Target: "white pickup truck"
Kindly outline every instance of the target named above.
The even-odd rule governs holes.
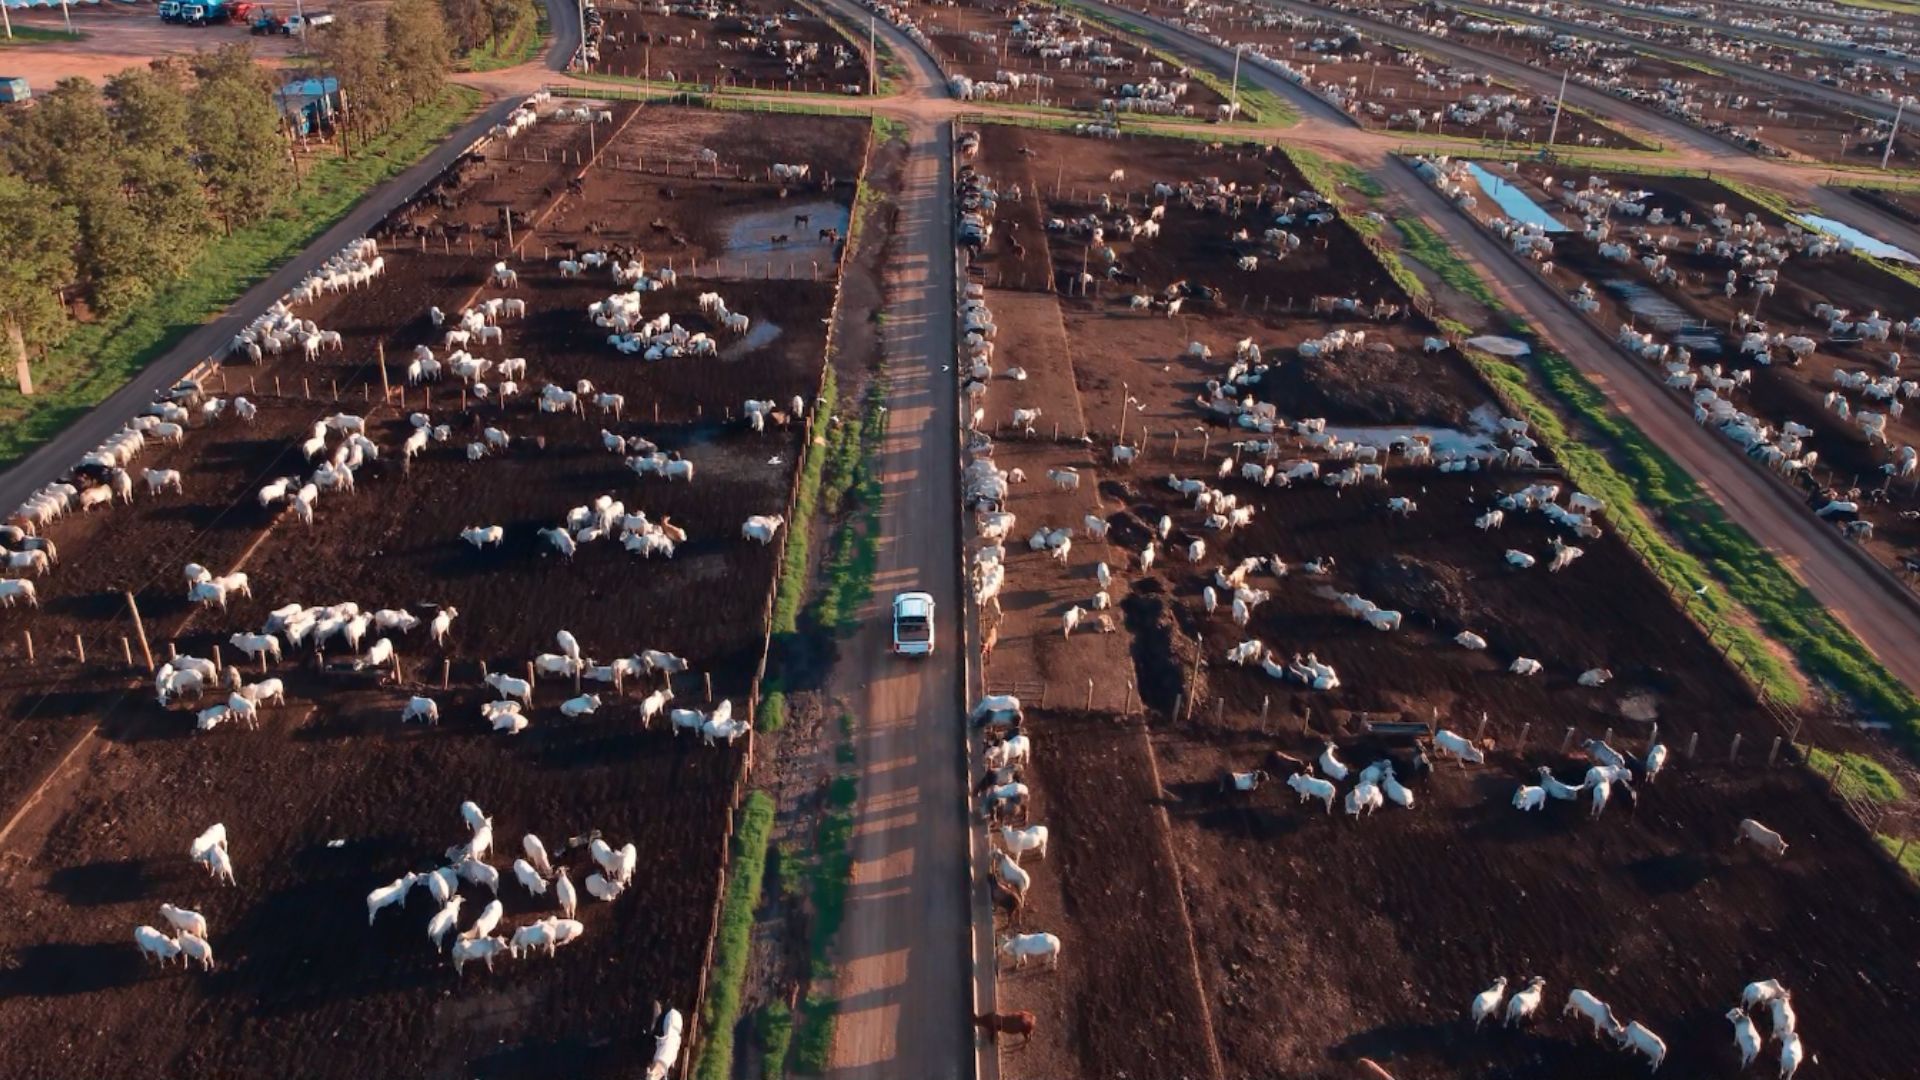
[[[924,656],[932,654],[935,648],[934,601],[930,594],[923,592],[904,592],[896,595],[893,602],[893,653],[904,656]]]

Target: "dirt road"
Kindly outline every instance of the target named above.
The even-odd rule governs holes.
[[[837,696],[854,704],[860,772],[853,877],[846,919],[838,944],[840,1019],[831,1061],[834,1077],[865,1078],[972,1076],[968,973],[971,963],[959,625],[956,444],[957,388],[952,372],[954,271],[951,237],[950,125],[921,116],[909,122],[909,155],[886,279],[885,370],[889,424],[882,450],[882,540],[873,598],[860,614],[863,631],[842,649],[833,682]],[[938,649],[932,657],[910,662],[889,655],[891,595],[910,588],[931,591],[937,606]],[[902,39],[894,45],[912,69],[912,94],[926,96],[941,82],[925,58]]]
[[[911,149],[895,247],[887,272],[886,346],[889,422],[881,458],[884,492],[880,562],[873,598],[860,614],[864,630],[842,650],[834,681],[838,695],[854,704],[860,779],[851,899],[839,944],[841,1016],[832,1058],[834,1075],[846,1077],[959,1077],[967,1062],[966,980],[969,949],[963,767],[956,570],[955,385],[951,374],[953,266],[949,242],[946,124],[915,123],[910,129]],[[924,588],[937,600],[939,646],[934,656],[914,662],[891,657],[888,605],[894,592]]]

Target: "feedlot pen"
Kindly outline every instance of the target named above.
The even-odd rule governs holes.
[[[538,123],[463,160],[380,234],[384,273],[372,285],[296,305],[296,313],[341,336],[309,363],[297,349],[210,375],[208,396],[250,397],[257,417],[192,418],[180,447],[150,443],[133,467],[179,469],[184,489],[53,521],[60,562],[39,583],[39,606],[1,609],[0,899],[19,916],[0,931],[0,1056],[8,1076],[639,1076],[655,1051],[647,1026],[656,1002],[686,1014],[691,1049],[734,806],[751,759],[752,735],[712,745],[640,710],[647,693],[671,686],[671,707],[752,716],[780,547],[741,537],[747,515],[786,515],[819,381],[840,245],[830,241],[799,263],[745,251],[739,223],[782,217],[804,204],[819,221],[847,211],[865,158],[867,122],[673,109],[616,105],[589,130],[542,101]],[[424,932],[438,904],[423,886],[366,925],[367,893],[409,871],[430,872],[467,838],[463,799],[492,815],[502,934],[557,911],[553,888],[536,897],[512,872],[525,832],[537,833],[578,890],[584,937],[558,952],[453,969]],[[641,295],[642,316],[665,315],[719,341],[717,355],[648,361],[615,351],[586,308],[620,289],[606,267],[564,275],[559,259],[596,250],[680,271],[676,283]],[[196,733],[194,712],[225,699],[225,690],[162,708],[131,636],[130,590],[156,655],[214,656],[285,684],[285,706],[262,705],[257,731],[235,721]],[[273,608],[346,602],[413,613],[417,629],[368,630],[361,651],[389,637],[397,660],[359,660],[336,638],[322,663],[301,647],[263,666],[239,657],[228,636],[259,629]],[[524,733],[496,734],[480,716],[482,670],[521,676],[564,628],[600,666],[651,649],[684,657],[688,670],[670,677],[629,672],[619,686],[548,674],[536,681]],[[525,300],[525,317],[501,319],[502,343],[471,346],[476,357],[526,359],[516,396],[503,399],[501,375],[408,384],[416,344],[450,360],[428,307],[453,313],[490,296]],[[380,453],[359,468],[355,493],[321,492],[310,524],[255,497],[263,484],[314,469],[300,448],[317,419],[354,413]],[[628,554],[616,539],[581,540],[569,559],[538,534],[603,493],[686,533],[672,557]],[[218,964],[211,972],[145,964],[131,937],[166,902],[205,914]],[[631,885],[610,903],[587,895],[594,830],[613,848],[632,841],[639,857]],[[692,481],[638,475],[605,444],[611,434],[693,462]],[[188,860],[188,842],[214,822],[226,825],[237,884],[223,887]],[[225,609],[187,603],[183,564],[251,578]],[[755,432],[741,420],[745,398],[776,401],[782,415]],[[408,460],[412,412],[448,431]],[[710,290],[752,325],[738,334],[698,301]],[[812,179],[781,186],[764,178],[771,163],[809,163]],[[535,407],[547,390],[580,393],[584,415]],[[437,702],[437,725],[401,722],[411,694]],[[493,895],[465,882],[462,931]],[[462,529],[501,525],[502,544],[475,549]],[[598,711],[570,716],[560,703],[597,690]],[[496,250],[519,277],[505,288],[491,279]],[[721,148],[702,177],[686,175],[703,147]],[[455,611],[444,644],[430,639],[428,621]],[[471,461],[490,428],[511,440]],[[592,403],[602,393],[625,398],[618,413]]]
[[[1348,1076],[1364,1056],[1407,1078],[1633,1076],[1647,1066],[1560,1011],[1577,986],[1661,1036],[1679,1075],[1732,1075],[1739,1065],[1725,1014],[1749,981],[1776,978],[1791,990],[1813,1075],[1898,1075],[1920,1047],[1910,1014],[1919,988],[1920,903],[1865,831],[1785,747],[1770,753],[1782,726],[1617,534],[1626,506],[1593,514],[1600,536],[1578,536],[1531,510],[1507,509],[1502,527],[1475,527],[1499,496],[1538,483],[1570,487],[1543,444],[1532,467],[1489,461],[1507,411],[1472,366],[1415,314],[1340,315],[1308,297],[1360,299],[1364,310],[1405,301],[1346,220],[1330,221],[1276,261],[1250,194],[1272,184],[1291,198],[1305,183],[1278,151],[1145,137],[1110,141],[987,124],[973,165],[1000,195],[977,280],[1030,286],[982,291],[999,333],[980,408],[997,469],[1025,473],[1007,487],[1006,586],[981,615],[988,688],[1045,686],[1046,708],[1028,701],[1030,822],[1050,827],[1048,856],[1022,860],[1034,883],[1018,913],[996,912],[997,931],[1059,935],[1060,967],[1000,960],[998,1008],[1037,1014],[1032,1041],[1000,1040],[1005,1076]],[[1331,743],[1353,771],[1390,758],[1412,799],[1359,818],[1299,799],[1283,782]],[[1511,799],[1545,767],[1571,785],[1593,764],[1583,742],[1601,738],[1637,761],[1657,739],[1669,752],[1657,781],[1636,777],[1593,819],[1587,794],[1523,814]],[[1261,345],[1264,373],[1244,393],[1278,407],[1272,435],[1226,424],[1204,404],[1246,337]],[[1468,1005],[1500,975],[1513,993],[1540,975],[1546,996],[1531,1024],[1473,1030]],[[1345,466],[1290,425],[1312,417],[1335,439],[1377,446],[1384,476],[1337,488],[1322,481]],[[1434,754],[1431,772],[1417,769],[1408,732],[1434,725],[1490,742],[1482,765]],[[1239,529],[1209,528],[1169,475],[1228,492],[1256,514]],[[1306,655],[1338,672],[1339,685],[1315,690],[1226,655],[1251,639],[1281,668]],[[1240,219],[1152,192],[1205,177],[1250,193]],[[1248,559],[1270,560],[1244,580],[1266,594],[1237,626],[1227,588],[1209,613],[1203,590]],[[1314,462],[1323,474],[1267,487],[1241,470],[1267,461],[1251,441],[1273,441],[1279,471]],[[1734,839],[1746,816],[1782,831],[1790,849],[1777,861]],[[1098,211],[1121,277],[1098,273],[1106,258],[1068,224]],[[1160,236],[1120,239],[1111,221],[1165,204]],[[1343,594],[1400,614],[1389,631],[1350,616]],[[1392,349],[1302,350],[1342,329]],[[1071,529],[1064,561],[1030,546],[1033,531]],[[1135,302],[1187,281],[1183,310]],[[1222,790],[1227,772],[1270,772],[1252,792]],[[1846,731],[1806,716],[1822,745],[1851,745]],[[1548,570],[1556,539],[1584,552],[1559,572]],[[1045,287],[1074,284],[1086,266],[1096,274],[1084,297]],[[1013,409],[1041,409],[1030,435],[1009,421]],[[1413,441],[1432,447],[1431,462],[1407,459]],[[1123,424],[1133,463],[1115,463]],[[1540,662],[1539,675],[1512,672],[1521,657]]]

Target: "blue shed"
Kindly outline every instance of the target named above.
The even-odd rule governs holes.
[[[331,77],[315,77],[288,82],[274,93],[275,106],[301,134],[310,134],[319,122],[339,111],[341,103],[338,79]]]

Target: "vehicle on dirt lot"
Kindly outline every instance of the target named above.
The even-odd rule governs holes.
[[[925,656],[934,653],[935,635],[933,622],[934,602],[930,594],[923,592],[908,592],[895,595],[893,603],[893,653],[905,656]]]

